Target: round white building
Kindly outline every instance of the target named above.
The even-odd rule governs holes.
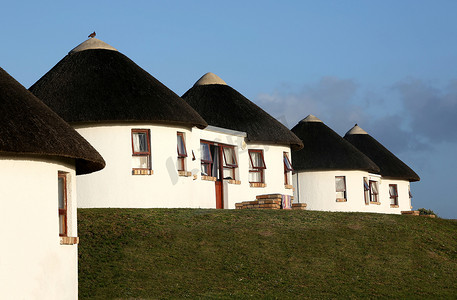
[[[78,242],[77,227],[76,175],[88,174],[103,168],[105,164],[104,160],[88,142],[30,92],[0,68],[0,238],[0,299],[77,299],[78,295],[77,246]]]
[[[78,207],[121,207],[125,208],[170,207],[214,207],[214,202],[194,196],[194,180],[199,170],[198,164],[194,159],[197,150],[193,148],[192,137],[195,132],[199,132],[198,128],[205,128],[208,124],[187,103],[156,79],[114,48],[93,37],[75,48],[29,89],[69,123],[101,153],[107,162],[105,169],[99,173],[78,178]]]
[[[293,181],[295,189],[295,202],[306,203],[309,210],[340,211],[381,212],[388,212],[377,205],[369,205],[380,202],[374,196],[370,198],[370,184],[374,190],[380,181],[379,167],[369,158],[331,129],[315,116],[309,115],[295,126],[292,130],[304,143],[304,149],[292,153],[294,170]]]
[[[188,103],[207,121],[210,126],[224,129],[228,131],[244,133],[244,137],[240,139],[224,140],[218,140],[208,135],[208,129],[202,130],[202,135],[200,139],[201,151],[201,165],[202,173],[213,180],[205,185],[205,193],[210,194],[216,190],[216,201],[219,207],[234,208],[237,202],[255,200],[257,195],[268,194],[279,194],[292,197],[293,191],[291,176],[291,150],[301,149],[302,144],[301,140],[282,124],[270,115],[230,86],[218,76],[212,73],[206,73],[181,97]]]
[[[376,204],[385,212],[400,214],[403,211],[408,211],[412,209],[411,202],[411,197],[410,182],[420,181],[420,177],[408,166],[380,143],[372,137],[365,131],[356,124],[353,128],[346,133],[344,139],[348,141],[373,161],[380,169],[381,181],[379,185],[378,194],[379,203]]]

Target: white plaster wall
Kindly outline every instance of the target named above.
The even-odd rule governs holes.
[[[69,191],[68,212],[69,236],[77,236],[76,225],[76,198],[74,162],[70,160],[48,160],[33,158],[27,159],[1,156],[0,162],[0,299],[77,299],[77,245],[60,245],[58,211],[58,171],[69,172]]]
[[[382,178],[380,186],[380,198],[381,206],[385,209],[392,213],[401,214],[401,211],[411,211],[411,200],[409,197],[409,185],[410,185],[409,181],[388,179]],[[390,208],[390,203],[389,184],[397,184],[398,198],[398,202],[399,208]]]
[[[268,194],[276,194],[293,195],[293,189],[286,189],[284,183],[284,167],[283,152],[287,152],[292,164],[290,147],[278,145],[265,145],[248,143],[246,150],[242,154],[242,160],[240,163],[240,171],[244,170],[241,174],[241,180],[246,183],[247,190],[241,195],[238,196],[242,201],[255,200],[257,195]],[[249,187],[249,170],[250,160],[248,152],[248,149],[260,149],[264,151],[264,158],[266,166],[264,178],[265,178],[266,187]]]
[[[212,203],[203,199],[196,200],[193,193],[194,185],[193,177],[179,177],[177,169],[177,132],[184,132],[188,157],[186,159],[187,171],[198,172],[196,161],[192,161],[192,150],[196,150],[193,145],[192,140],[193,133],[189,128],[175,127],[146,124],[124,124],[112,125],[106,124],[95,127],[76,127],[75,129],[96,148],[106,161],[106,167],[99,172],[78,176],[77,180],[78,192],[78,207],[84,208],[97,207],[143,208],[154,207],[162,208],[183,207],[211,207]],[[150,129],[152,175],[132,175],[132,154],[131,129]]]
[[[201,179],[201,162],[200,141],[203,140],[209,141],[220,144],[230,145],[235,147],[237,161],[239,166],[240,162],[240,154],[242,151],[245,133],[233,134],[229,134],[206,129],[202,130],[198,129],[194,129],[193,147],[197,150],[195,152],[196,160],[194,166],[194,172],[198,175],[198,179],[194,181],[194,194],[196,198],[209,203],[211,208],[216,208],[216,202],[215,183],[212,181],[206,181]],[[246,190],[245,183],[241,182],[242,184],[238,185],[234,184],[229,184],[228,181],[223,181],[223,197],[224,199],[223,208],[234,208],[233,199],[237,198],[237,195],[242,194],[243,190]],[[236,180],[240,180],[241,167],[239,167],[236,174]]]
[[[105,169],[92,174],[78,176],[78,207],[126,207],[139,208],[156,207],[173,208],[180,207],[203,208],[216,208],[215,182],[201,179],[200,140],[205,140],[217,143],[231,145],[236,147],[238,164],[237,177],[241,184],[231,184],[224,180],[224,208],[235,208],[235,203],[250,200],[255,200],[255,195],[270,193],[292,194],[292,190],[284,188],[283,169],[283,151],[288,152],[290,157],[290,148],[286,146],[252,145],[245,145],[244,140],[245,134],[240,132],[225,132],[224,130],[187,128],[145,124],[127,124],[105,124],[94,127],[86,126],[79,126],[74,128],[93,145],[105,159],[106,163]],[[153,175],[131,175],[131,159],[132,155],[131,140],[131,129],[150,129]],[[248,181],[249,169],[249,160],[248,149],[263,149],[267,167],[265,176],[267,186],[263,188],[251,188]],[[177,159],[177,144],[176,135],[178,131],[185,133],[187,153],[186,168],[197,178],[179,176],[176,169]],[[192,161],[192,150],[196,159]]]
[[[307,210],[334,211],[347,211],[370,212],[394,214],[399,214],[404,210],[410,210],[408,187],[409,182],[399,181],[394,181],[383,179],[378,175],[371,174],[361,171],[317,171],[315,172],[300,172],[293,175],[293,182],[295,189],[294,193],[295,197],[294,202],[307,203]],[[378,181],[379,189],[379,199],[380,205],[374,204],[365,205],[363,177],[367,177],[371,180]],[[347,202],[336,202],[335,180],[335,176],[346,176],[346,184]],[[388,186],[393,183],[398,184],[399,202],[399,208],[390,208],[390,200]]]
[[[255,200],[257,195],[278,193],[289,195],[293,194],[292,189],[286,189],[284,183],[284,173],[283,152],[288,152],[290,157],[290,148],[286,146],[244,143],[245,137],[218,133],[207,130],[200,130],[200,138],[193,141],[198,145],[199,150],[200,139],[236,146],[238,167],[237,176],[236,180],[241,181],[241,184],[231,184],[225,181],[223,186],[224,200],[224,208],[235,209],[235,203]],[[251,149],[264,150],[264,158],[266,166],[265,175],[265,179],[266,187],[250,187],[249,180],[249,168],[250,160],[248,150]],[[211,197],[211,201],[215,204],[215,193],[214,182],[206,182],[199,177],[200,182],[197,182],[199,198]],[[198,168],[200,168],[200,152],[198,149]]]

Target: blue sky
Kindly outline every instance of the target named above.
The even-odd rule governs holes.
[[[290,128],[309,114],[314,114],[341,135],[357,123],[409,165],[421,176],[422,181],[412,184],[414,208],[430,208],[445,218],[457,218],[457,197],[452,189],[457,162],[456,156],[457,142],[457,32],[457,1],[347,1],[84,1],[4,1],[0,4],[2,40],[0,50],[1,66],[25,86],[29,87],[94,30],[99,38],[118,49],[180,96],[205,72],[214,72],[234,88],[259,105]]]

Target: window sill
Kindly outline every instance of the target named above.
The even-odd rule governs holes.
[[[393,208],[399,208],[399,205],[396,205],[390,204],[390,207]]]
[[[337,197],[336,202],[347,202],[347,199],[343,198],[338,198]]]
[[[230,184],[234,184],[239,185],[241,184],[241,181],[237,180],[236,180],[230,179],[232,180],[228,180],[226,181]]]
[[[152,175],[154,173],[153,170],[145,169],[132,169],[132,175]]]
[[[63,245],[72,245],[79,244],[79,237],[71,237],[61,236],[60,239],[60,244]]]
[[[192,172],[188,171],[178,171],[178,175],[182,177],[188,177],[192,176]]]
[[[370,202],[370,204],[381,205],[381,202]]]
[[[288,184],[284,185],[285,189],[293,189],[293,185],[286,185]]]
[[[217,179],[216,177],[208,176],[206,176],[202,175],[201,178],[202,180],[209,181],[216,181]]]
[[[256,187],[263,188],[267,186],[265,183],[254,182],[250,182],[250,187]]]

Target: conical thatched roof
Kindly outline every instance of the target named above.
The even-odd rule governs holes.
[[[92,38],[77,46],[29,89],[32,92],[68,122],[141,121],[189,126],[196,126],[203,129],[208,125],[195,110],[168,88],[125,56],[109,45],[97,39]]]
[[[295,126],[292,130],[303,142],[304,148],[298,151],[292,153],[292,158],[293,166],[295,171],[316,171],[339,170],[358,170],[367,171],[373,173],[379,173],[380,169],[375,163],[326,125],[319,119],[312,115],[309,115]]]
[[[303,147],[302,142],[291,131],[270,115],[237,91],[229,86],[221,79],[216,75],[212,73],[207,73],[197,81],[195,85],[185,93],[182,97],[188,103],[211,125],[234,130],[246,132],[248,141],[261,143],[289,145],[295,150]]]
[[[69,125],[5,71],[0,67],[0,153],[6,155],[39,155],[72,158],[76,160],[76,174],[87,174],[101,169],[105,166],[105,162],[98,152],[81,136]]]
[[[419,181],[420,177],[409,167],[386,148],[356,124],[351,130],[347,132],[344,138],[366,155],[379,166],[381,175],[386,178],[399,179],[413,181]]]

